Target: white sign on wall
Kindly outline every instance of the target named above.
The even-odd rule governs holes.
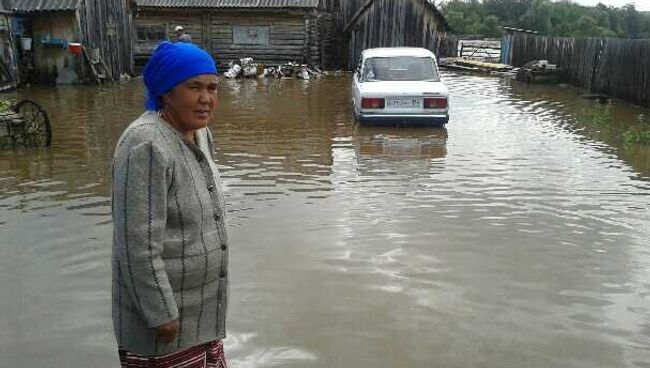
[[[233,43],[236,44],[264,45],[268,45],[270,38],[270,26],[255,26],[233,25]]]

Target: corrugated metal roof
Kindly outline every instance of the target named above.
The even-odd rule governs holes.
[[[17,12],[27,12],[50,11],[66,11],[75,10],[79,7],[81,0],[13,0],[9,1],[8,8]]]
[[[178,8],[316,8],[319,4],[319,0],[135,0],[136,5],[140,7]]]

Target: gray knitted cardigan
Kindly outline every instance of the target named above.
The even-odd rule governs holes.
[[[116,149],[113,165],[112,208],[114,226],[113,249],[113,319],[115,335],[119,346],[134,353],[145,356],[163,355],[210,341],[224,338],[228,280],[227,267],[228,244],[226,231],[224,200],[218,172],[214,163],[212,137],[206,128],[196,132],[197,145],[189,142],[155,113],[147,112],[131,124],[121,136]],[[180,324],[178,336],[172,344],[166,344],[156,338],[156,327],[176,318]]]

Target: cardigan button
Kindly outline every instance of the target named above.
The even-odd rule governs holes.
[[[207,188],[209,192],[213,192],[215,188],[215,186],[213,185],[209,185]]]
[[[226,271],[222,270],[220,274],[221,279],[222,278],[225,278],[227,275]]]
[[[225,243],[221,243],[221,250],[224,251],[227,249],[227,244],[224,242]]]
[[[215,221],[219,221],[220,217],[220,216],[216,211],[213,215],[213,216],[215,220]]]

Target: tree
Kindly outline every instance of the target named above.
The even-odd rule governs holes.
[[[582,15],[578,20],[573,28],[572,35],[574,37],[592,37],[598,33],[598,24],[596,20],[590,16],[586,15]]]
[[[631,38],[650,38],[650,12],[642,13],[637,11],[633,4],[618,8],[601,4],[594,7],[582,6],[571,0],[443,0],[440,4],[441,13],[445,14],[450,25],[458,34],[475,35],[481,33],[487,36],[495,37],[499,35],[498,25],[514,26],[520,28],[536,30],[542,35],[569,37],[608,37]]]
[[[546,0],[539,0],[534,2],[519,20],[519,25],[520,27],[537,31],[543,34],[548,34],[552,28],[551,19],[551,4]]]
[[[476,13],[472,13],[469,17],[468,21],[465,28],[465,33],[469,35],[477,35],[481,34],[482,26],[481,17],[480,15]]]
[[[503,22],[510,25],[515,25],[522,16],[523,16],[533,3],[533,0],[484,0],[483,4],[485,9],[486,14],[496,16]]]
[[[499,18],[493,15],[490,15],[485,18],[483,22],[481,32],[484,36],[489,37],[499,37],[503,34],[499,24]]]
[[[550,35],[556,37],[570,37],[572,33],[572,29],[571,24],[567,23],[561,23],[552,27],[552,29]]]
[[[466,21],[462,12],[458,11],[449,11],[446,15],[446,19],[450,27],[458,33],[464,33],[465,28],[466,24]]]
[[[628,4],[623,7],[624,17],[625,23],[627,27],[627,36],[630,38],[639,38],[639,34],[641,33],[641,18],[639,14],[636,10],[634,4]]]

